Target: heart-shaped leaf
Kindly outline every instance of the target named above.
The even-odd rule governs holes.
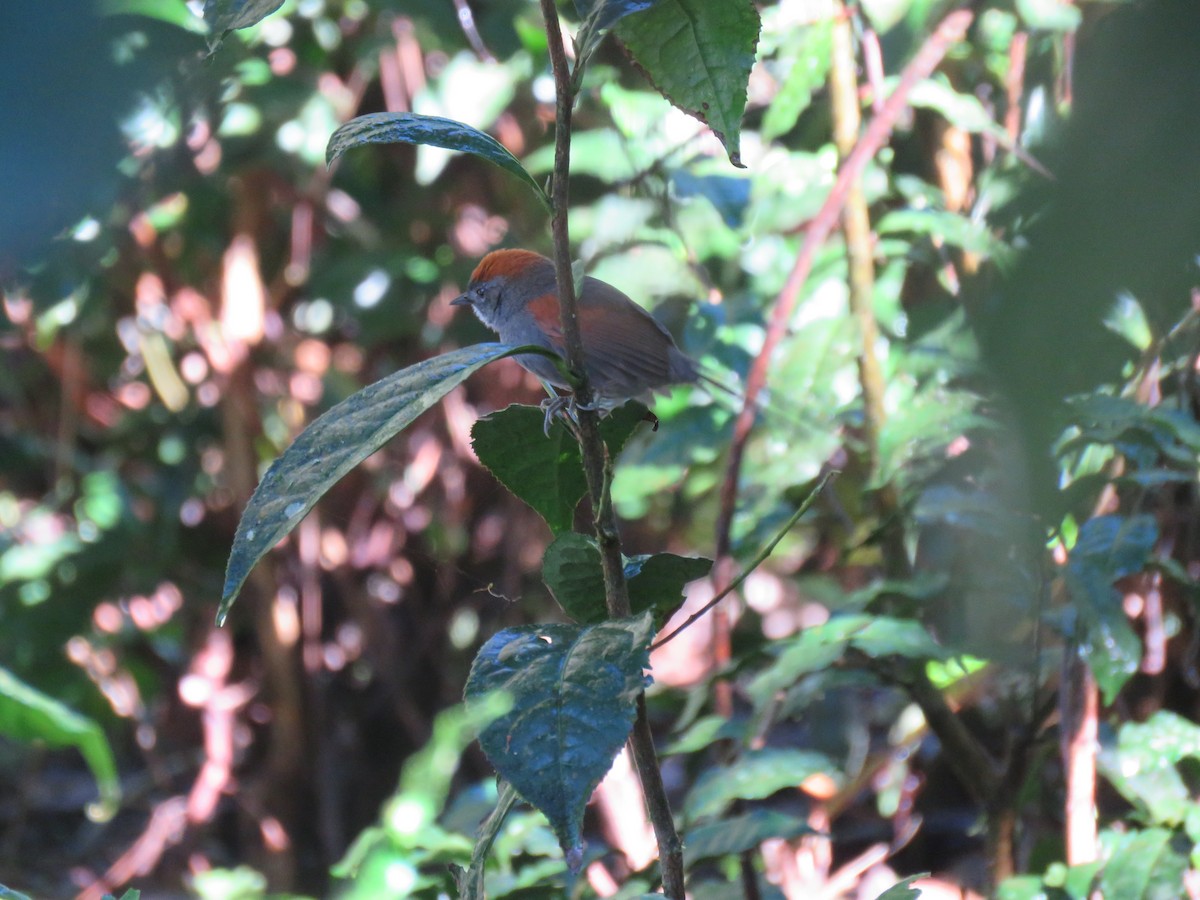
[[[587,624],[603,621],[607,615],[600,551],[593,538],[574,532],[564,532],[547,548],[543,563],[543,579],[561,607],[576,621]],[[624,568],[633,614],[654,611],[656,623],[659,627],[682,602],[684,585],[706,575],[712,567],[711,560],[663,553],[639,556],[626,560]]]
[[[548,438],[543,429],[544,415],[536,407],[512,406],[478,420],[472,428],[472,443],[479,460],[511,491],[541,515],[555,534],[569,530],[573,525],[574,511],[586,491],[586,482],[578,445],[560,420],[551,423]],[[616,456],[645,416],[645,407],[635,403],[629,403],[615,410],[600,422],[601,434],[612,456]]]
[[[487,726],[480,735],[480,744],[500,776],[547,817],[569,861],[581,859],[581,829],[584,806],[628,736],[636,714],[636,701],[646,682],[642,671],[648,666],[648,647],[653,631],[652,616],[646,615],[589,626],[550,624],[505,629],[491,638],[481,649],[473,663],[466,687],[468,703],[501,690],[513,699],[513,710]]]
[[[754,63],[761,22],[756,6],[749,0],[659,0],[650,8],[621,19],[615,32],[658,90],[674,105],[709,125],[723,144],[732,164],[742,167],[739,148],[741,123],[746,103],[749,74]]]

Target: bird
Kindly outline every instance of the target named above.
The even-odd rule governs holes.
[[[592,394],[592,407],[606,413],[632,399],[648,400],[656,393],[665,393],[671,385],[708,381],[696,361],[680,350],[666,328],[619,289],[599,279],[586,275],[580,282],[577,308],[583,351],[583,365]],[[554,262],[539,253],[521,249],[499,249],[486,254],[473,271],[465,292],[450,302],[455,306],[469,306],[484,325],[497,333],[502,343],[539,346],[566,358],[566,346],[561,324],[559,297]],[[515,355],[517,362],[552,388],[569,391],[573,388],[550,358],[532,354]],[[574,398],[553,398],[545,406],[547,431],[553,415],[566,405],[569,412]]]

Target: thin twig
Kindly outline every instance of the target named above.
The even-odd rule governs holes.
[[[556,88],[556,122],[552,204],[555,267],[568,365],[581,379],[575,395],[579,398],[579,440],[602,564],[607,609],[610,618],[628,617],[631,613],[615,514],[608,496],[611,464],[599,432],[597,412],[589,410],[591,394],[586,375],[571,262],[568,223],[569,196],[568,191],[571,117],[574,98],[562,34],[554,0],[540,0]],[[669,804],[661,777],[643,696],[639,696],[636,722],[629,739],[659,847],[664,895],[675,900],[684,899],[684,877],[682,844],[675,829]]]
[[[780,542],[806,512],[830,479],[841,473],[837,470],[830,470],[821,479],[819,483],[773,538],[759,553],[740,575],[688,619],[664,637],[653,643],[650,650],[656,650],[672,640],[706,614],[727,596],[737,590],[753,572],[760,565],[769,557]]]

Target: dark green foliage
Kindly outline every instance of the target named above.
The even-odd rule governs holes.
[[[759,14],[754,4],[740,0],[716,4],[700,0],[658,0],[649,9],[626,18],[617,27],[618,36],[656,87],[675,105],[709,125],[724,146],[732,164],[741,167],[740,138],[741,122],[746,102],[746,86],[760,32]]]
[[[543,578],[554,597],[566,613],[579,623],[594,624],[607,618],[600,552],[593,538],[574,532],[562,532],[547,549],[543,564]],[[683,601],[682,592],[687,583],[706,576],[713,565],[710,559],[684,557],[665,553],[635,557],[627,560],[624,568],[632,611],[635,615],[652,610],[659,628]]]
[[[283,537],[291,531],[334,484],[482,366],[516,352],[518,348],[500,344],[484,344],[458,350],[404,369],[354,394],[314,421],[269,469],[241,517],[227,569],[218,622],[223,620],[254,565]]]
[[[643,671],[647,666],[653,619],[647,614],[636,618],[610,621],[592,626],[546,625],[507,629],[494,635],[477,654],[466,688],[467,701],[500,691],[512,697],[513,711],[486,726],[479,741],[499,774],[548,818],[568,859],[578,866],[583,808],[624,742],[633,723],[636,699],[645,686]]]
[[[472,444],[481,462],[505,485],[539,514],[556,535],[573,527],[575,510],[586,491],[586,482],[578,445],[560,419],[552,423],[547,437],[543,432],[544,417],[540,411],[531,407],[514,406],[479,419],[472,428]],[[645,408],[635,403],[630,403],[616,410],[601,422],[601,431],[613,459],[645,417]]]
[[[532,189],[543,206],[550,209],[550,201],[544,190],[505,147],[489,135],[456,121],[440,117],[407,113],[376,113],[360,116],[338,128],[330,138],[326,150],[327,165],[332,165],[350,148],[377,143],[404,143],[425,145],[471,153],[483,158],[516,176]]]
[[[500,345],[470,346],[478,324],[445,307],[482,254],[502,244],[548,250],[546,212],[555,193],[546,36],[533,1],[209,0],[202,20],[180,0],[117,0],[104,20],[82,7],[0,14],[12,149],[0,243],[0,735],[0,813],[7,897],[68,895],[81,872],[103,873],[183,795],[195,798],[180,838],[144,877],[147,896],[179,893],[184,857],[213,862],[186,883],[201,898],[294,890],[321,897],[590,897],[571,870],[598,862],[628,897],[656,896],[658,865],[625,867],[603,803],[583,821],[584,804],[625,740],[640,693],[658,675],[645,700],[683,835],[690,897],[733,897],[753,878],[764,898],[803,894],[759,847],[767,840],[827,842],[837,861],[859,853],[862,835],[916,834],[894,871],[976,872],[1007,861],[1023,874],[974,890],[1000,898],[1177,897],[1200,848],[1195,672],[1198,471],[1196,266],[1196,15],[1184,0],[1132,4],[984,3],[933,75],[914,85],[862,179],[874,293],[849,313],[850,249],[838,231],[817,248],[767,372],[766,396],[731,491],[723,491],[738,399],[686,387],[656,402],[657,432],[633,403],[602,419],[622,537],[648,554],[622,557],[635,619],[610,622],[576,441],[561,420],[544,426],[535,399]],[[862,137],[949,7],[929,0],[862,0],[839,17],[786,4],[684,0],[559,2],[574,48],[571,254],[666,322],[684,350],[739,390],[837,174],[828,89],[841,26],[850,26]],[[1069,868],[1061,859],[1063,757],[1089,679],[1099,685],[1099,859]],[[716,570],[725,582],[760,552],[771,557],[719,607],[715,614],[647,656],[690,581],[710,575],[714,525],[729,516],[732,553]],[[230,631],[210,631],[266,553],[274,560]],[[998,810],[1011,815],[1022,850],[1012,859],[989,859]],[[883,365],[882,420],[866,401],[864,351]],[[963,730],[986,762],[964,772],[947,721]],[[135,786],[114,824],[98,830],[82,813],[109,814],[124,780]],[[141,87],[128,148],[118,143],[117,114]],[[820,787],[832,825],[817,835],[804,818]],[[915,897],[914,875],[881,896]],[[880,332],[873,349],[858,340],[868,317]],[[468,705],[449,708],[469,668]]]

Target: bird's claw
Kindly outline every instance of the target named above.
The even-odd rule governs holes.
[[[548,439],[553,420],[555,416],[561,415],[569,428],[573,428],[576,421],[576,402],[574,396],[569,394],[548,396],[541,401],[540,407],[544,414],[544,433]]]

